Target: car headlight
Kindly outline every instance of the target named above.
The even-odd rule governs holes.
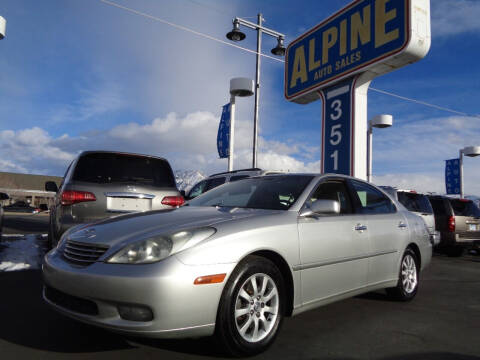
[[[134,264],[151,263],[159,261],[182,250],[186,249],[208,238],[217,231],[213,228],[208,227],[190,230],[184,230],[166,235],[158,235],[134,243],[126,246],[111,257],[106,261],[109,263]]]

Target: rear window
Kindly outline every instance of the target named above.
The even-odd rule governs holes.
[[[425,195],[421,194],[406,192],[401,192],[401,191],[397,193],[398,199],[409,211],[422,213],[433,214],[433,210],[431,205],[428,199]]]
[[[479,217],[480,215],[480,211],[476,205],[471,201],[467,200],[453,199],[449,199],[453,209],[456,216],[468,216]]]
[[[130,183],[160,187],[176,188],[176,185],[171,168],[167,161],[161,159],[132,155],[108,153],[92,153],[84,155],[80,158],[76,166],[73,176],[73,181],[79,181],[103,184],[110,183]]]

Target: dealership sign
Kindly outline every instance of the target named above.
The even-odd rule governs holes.
[[[429,2],[424,0],[360,0],[352,3],[295,40],[287,47],[285,74],[285,96],[288,100],[304,103],[319,99],[308,95],[313,91],[318,90],[342,79],[368,70],[378,75],[388,72],[424,57],[428,51],[430,45]]]
[[[430,0],[356,0],[325,20],[289,44],[286,55],[284,92],[287,100],[302,104],[306,104],[319,99],[323,99],[322,152],[322,172],[336,172],[366,178],[366,144],[367,94],[370,81],[378,76],[419,60],[427,54],[431,44],[430,27]],[[347,88],[349,92],[341,92]]]

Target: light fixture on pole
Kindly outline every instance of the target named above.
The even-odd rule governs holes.
[[[230,125],[229,146],[228,171],[233,171],[234,145],[234,134],[235,112],[235,97],[245,97],[250,96],[254,94],[254,85],[253,80],[246,78],[234,78],[230,80]]]
[[[271,50],[272,54],[280,56],[284,56],[286,50],[284,44],[285,35],[262,26],[263,19],[262,14],[257,14],[257,24],[251,22],[237,17],[233,19],[233,28],[231,32],[227,33],[226,37],[233,41],[242,41],[247,36],[242,32],[240,30],[240,25],[250,28],[257,31],[256,77],[255,82],[255,94],[254,117],[253,151],[252,160],[252,167],[255,168],[257,161],[257,149],[258,127],[258,113],[260,90],[260,75],[261,35],[264,33],[277,39],[277,46]]]
[[[4,38],[6,33],[6,19],[1,16],[0,17],[0,40]]]
[[[373,128],[385,128],[393,126],[393,115],[383,114],[382,115],[378,115],[368,121],[367,140],[367,181],[371,183],[372,177],[372,169],[373,147]]]
[[[473,157],[480,156],[480,146],[469,146],[459,150],[460,170],[460,198],[464,198],[463,179],[463,156]]]

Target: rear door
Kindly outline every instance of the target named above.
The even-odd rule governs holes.
[[[432,207],[428,199],[425,195],[412,192],[398,191],[398,198],[399,202],[403,204],[408,210],[422,217],[426,224],[428,229],[429,233],[433,235],[435,231],[435,222]]]
[[[409,225],[402,213],[398,211],[395,205],[390,198],[374,187],[366,183],[354,180],[350,180],[354,196],[356,211],[364,215],[367,228],[369,246],[368,259],[368,284],[371,285],[398,278],[398,259],[403,254],[399,254],[410,239]]]

